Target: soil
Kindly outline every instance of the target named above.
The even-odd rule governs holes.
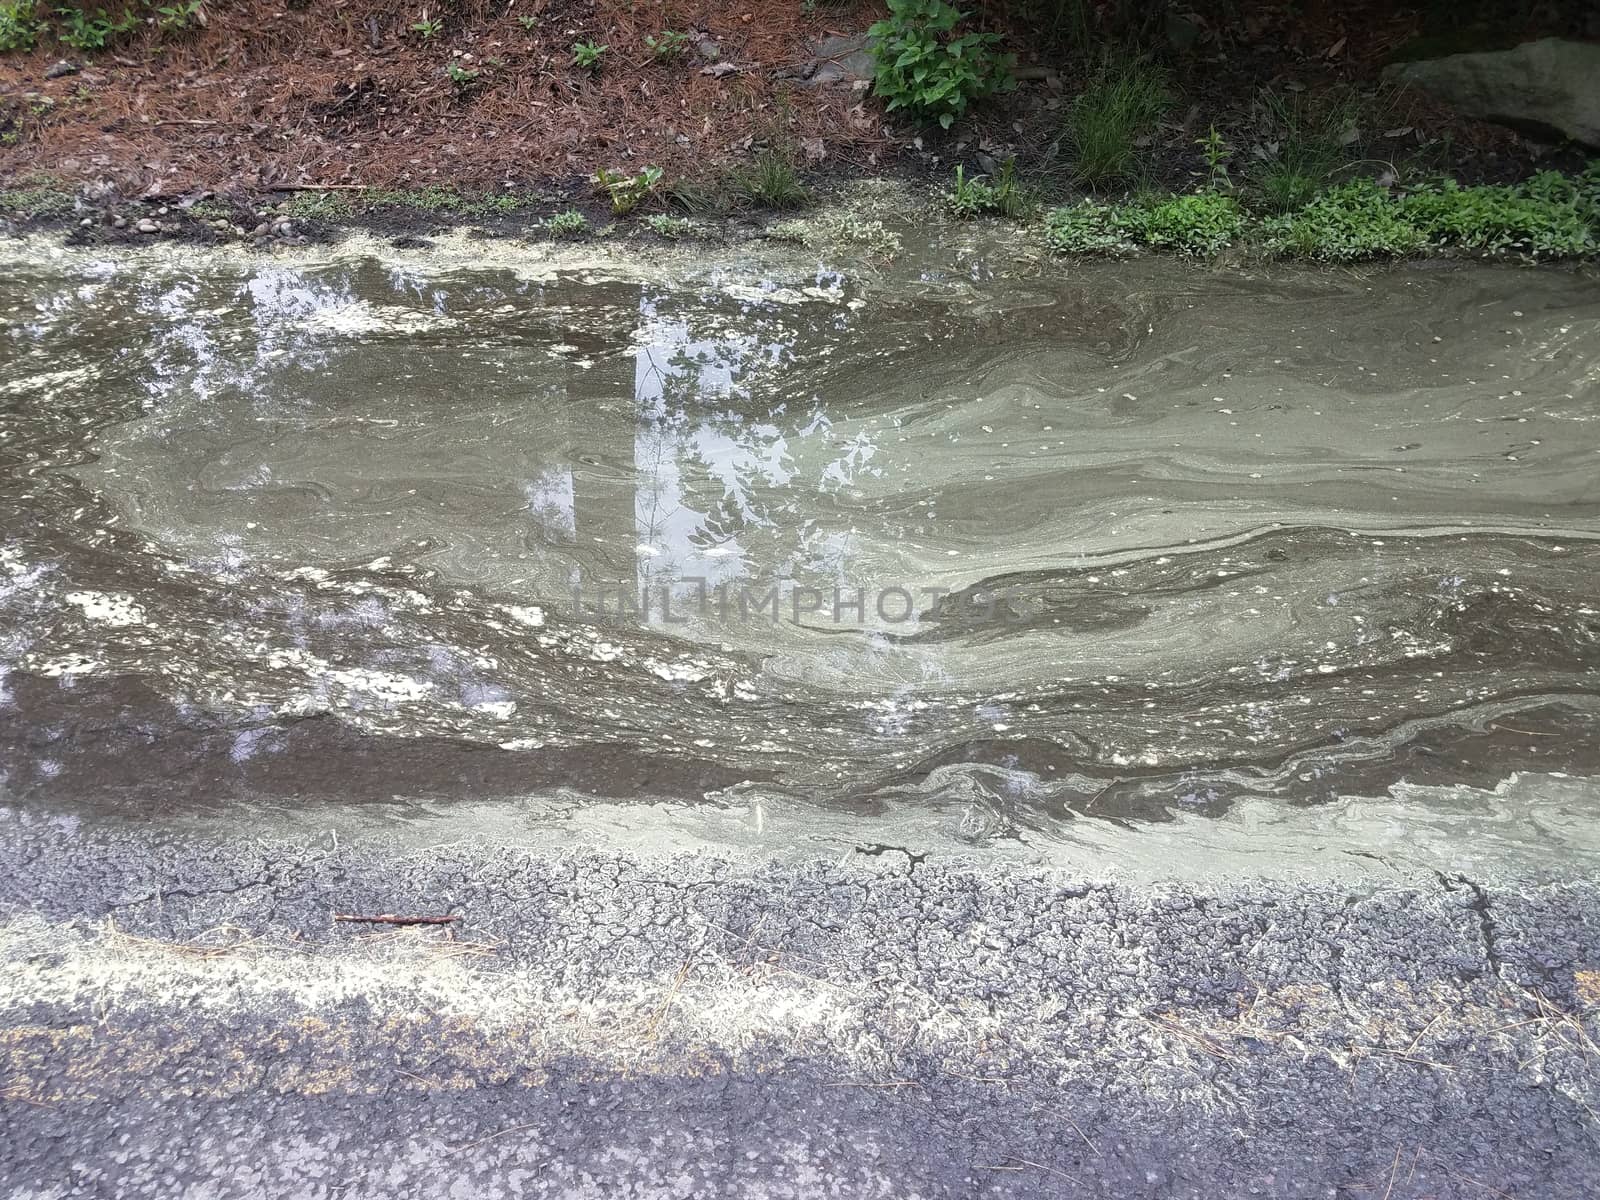
[[[952,163],[1012,156],[1047,179],[1071,176],[1060,143],[1060,122],[1092,58],[1065,45],[1020,5],[983,4],[973,21],[1004,32],[1022,67],[1020,87],[948,134],[887,118],[864,80],[812,85],[818,43],[827,35],[860,33],[883,12],[876,4],[750,0],[730,7],[705,0],[464,0],[442,6],[403,0],[319,5],[242,0],[217,11],[201,29],[175,35],[142,28],[110,51],[84,56],[47,37],[34,52],[0,58],[0,184],[39,178],[95,186],[100,195],[161,199],[215,194],[246,198],[308,185],[379,188],[553,188],[572,194],[598,169],[661,165],[669,179],[701,178],[771,147],[811,175],[948,174]],[[1205,172],[1195,140],[1214,124],[1235,149],[1237,165],[1267,136],[1256,99],[1264,88],[1305,95],[1312,106],[1357,92],[1368,114],[1350,156],[1378,163],[1416,159],[1468,181],[1521,177],[1552,153],[1509,131],[1467,120],[1377,86],[1382,65],[1430,32],[1424,12],[1360,0],[1345,5],[1247,6],[1226,16],[1186,15],[1184,28],[1141,32],[1168,66],[1180,101],[1148,145],[1140,184],[1185,189]],[[670,28],[690,35],[679,57],[657,62],[643,40]],[[587,40],[608,46],[598,71],[573,66],[573,44]],[[1519,33],[1572,32],[1562,20],[1545,15]],[[450,66],[477,77],[453,83]]]

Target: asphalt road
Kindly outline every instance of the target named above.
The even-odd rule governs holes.
[[[1139,884],[885,852],[808,862],[526,849],[471,842],[424,848],[79,825],[11,813],[0,826],[4,1137],[0,1144],[0,1195],[11,1197],[1017,1196],[1587,1199],[1600,1190],[1600,888],[1591,880],[1472,879],[1431,874]],[[335,914],[457,917],[428,927],[334,920]]]

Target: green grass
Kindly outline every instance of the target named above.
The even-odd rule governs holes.
[[[1152,131],[1171,102],[1163,71],[1148,62],[1138,61],[1104,65],[1069,107],[1064,130],[1065,140],[1073,155],[1075,176],[1081,184],[1095,188],[1132,179],[1135,170],[1138,140]]]
[[[747,204],[756,207],[778,210],[801,208],[810,203],[811,198],[788,157],[775,150],[768,150],[757,157],[749,167],[733,172],[730,181],[734,195]]]
[[[1352,93],[1345,93],[1315,109],[1303,94],[1285,96],[1268,90],[1257,98],[1256,111],[1260,119],[1264,154],[1248,172],[1246,181],[1264,210],[1280,214],[1292,212],[1310,203],[1332,180],[1336,172],[1349,164],[1351,135],[1363,121],[1369,124],[1381,120],[1381,114],[1371,110],[1371,103]]]

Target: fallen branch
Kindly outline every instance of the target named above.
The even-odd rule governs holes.
[[[334,913],[331,918],[336,922],[372,923],[404,926],[417,925],[446,925],[460,920],[459,914],[440,915],[436,916],[384,914],[363,915]]]

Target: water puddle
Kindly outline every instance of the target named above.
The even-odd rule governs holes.
[[[124,815],[373,804],[401,813],[490,800],[562,808],[646,800],[713,809],[761,832],[771,812],[807,813],[811,828],[877,819],[939,845],[1043,844],[1095,830],[1382,799],[1385,811],[1502,810],[1507,791],[1568,816],[1592,805],[1599,766],[1600,536],[1600,292],[1588,274],[1462,266],[1348,273],[1214,274],[1171,264],[1045,265],[967,257],[954,266],[926,247],[888,273],[764,272],[703,263],[657,273],[466,271],[392,260],[21,265],[0,281],[0,796]]]

